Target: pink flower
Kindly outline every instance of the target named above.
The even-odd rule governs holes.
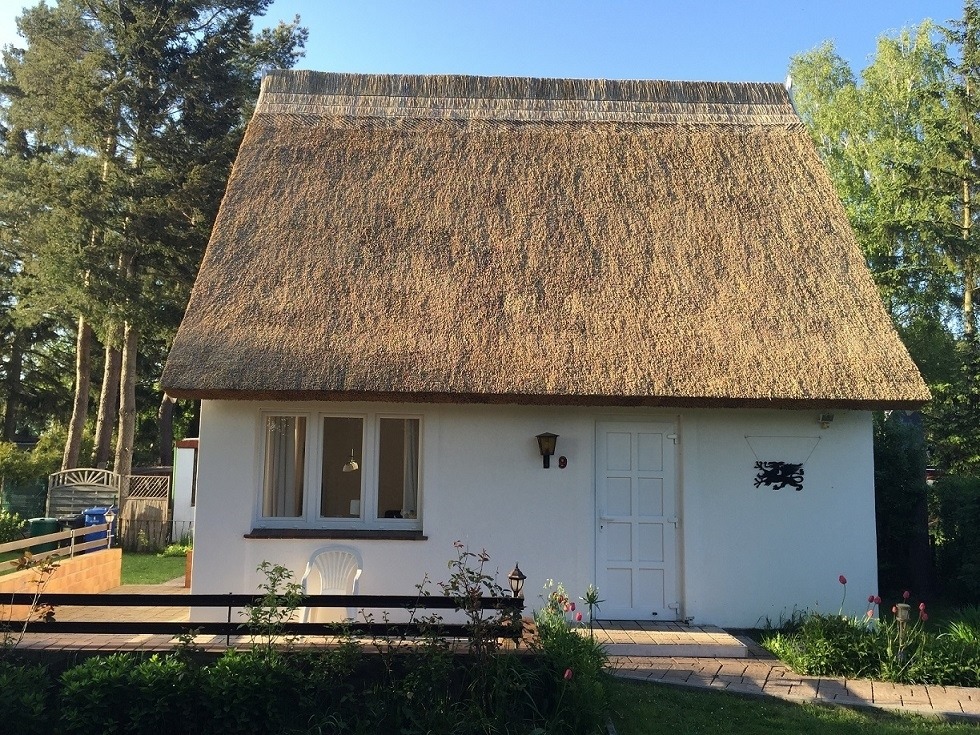
[[[583,620],[583,616],[581,612],[577,612],[579,613],[576,613],[575,619],[577,622],[581,622]]]
[[[897,614],[898,610],[897,605],[895,606],[893,606],[891,611],[892,611],[893,614]]]
[[[918,609],[921,611],[925,611],[926,607],[926,605],[924,602],[920,602],[919,607]]]
[[[575,611],[576,607],[576,606],[575,602],[570,602],[569,607],[570,611]]]
[[[920,611],[920,612],[919,616],[921,621],[923,622],[927,621],[929,617],[928,615],[929,614],[924,611]]]
[[[908,600],[910,596],[910,592],[906,590],[907,591],[903,592],[903,598],[904,600]]]
[[[564,674],[564,678],[566,681],[570,681],[573,677],[573,673],[571,668],[569,668],[565,670]]]
[[[881,601],[881,597],[876,595],[874,598],[874,604],[879,605],[880,605]]]
[[[843,574],[839,576],[838,580],[840,584],[845,585],[847,584],[847,580],[845,576]]]
[[[866,612],[866,617],[870,619],[874,614],[873,610],[872,609],[868,609]]]

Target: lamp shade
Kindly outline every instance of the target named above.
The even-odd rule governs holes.
[[[536,436],[540,452],[544,459],[543,468],[550,468],[550,457],[555,454],[556,446],[556,441],[559,435],[548,432],[546,432]]]
[[[523,585],[526,577],[520,569],[518,563],[515,563],[515,567],[508,576],[510,588],[514,597],[518,597],[522,596]]]

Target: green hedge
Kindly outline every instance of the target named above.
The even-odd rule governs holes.
[[[435,642],[407,651],[347,643],[338,648],[270,654],[269,650],[232,651],[204,663],[184,653],[146,655],[123,653],[91,658],[61,671],[0,659],[0,688],[8,705],[5,726],[18,733],[108,734],[117,733],[222,733],[459,733],[600,733],[606,715],[601,650],[588,639],[569,631],[555,635],[532,652],[504,652],[478,657],[454,655],[442,642]]]

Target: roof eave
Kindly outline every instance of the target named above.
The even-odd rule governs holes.
[[[446,393],[375,392],[350,391],[195,389],[169,388],[165,391],[170,397],[182,399],[256,401],[378,402],[401,403],[437,403],[590,406],[658,407],[671,408],[741,408],[886,410],[917,410],[927,403],[930,398],[848,398],[740,397],[572,395]]]

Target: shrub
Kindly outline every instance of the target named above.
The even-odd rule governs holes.
[[[94,734],[128,733],[128,709],[122,704],[130,700],[130,684],[132,672],[139,660],[132,654],[117,653],[106,657],[93,657],[61,674],[59,700],[61,712],[61,724],[65,733]]]
[[[170,544],[158,555],[164,557],[185,557],[189,551],[191,551],[193,547],[191,544],[175,543],[174,544]]]
[[[6,543],[18,539],[26,523],[18,514],[0,510],[0,543]]]
[[[3,717],[3,725],[6,731],[23,735],[48,735],[52,730],[50,692],[53,684],[47,671],[43,666],[22,665],[7,661],[0,661],[0,692],[3,692],[5,711]]]
[[[933,535],[936,549],[936,563],[946,596],[961,602],[980,602],[980,535],[975,530],[980,527],[980,478],[948,476],[937,481],[932,488],[933,515],[936,519]]]
[[[927,616],[923,606],[920,610],[921,621],[911,621],[903,625],[893,619],[853,619],[830,615],[806,614],[797,630],[777,632],[765,638],[762,644],[798,672],[806,675],[872,678],[893,682],[969,686],[980,686],[980,637],[966,619],[950,624],[947,631],[937,636],[925,631],[921,623]]]

